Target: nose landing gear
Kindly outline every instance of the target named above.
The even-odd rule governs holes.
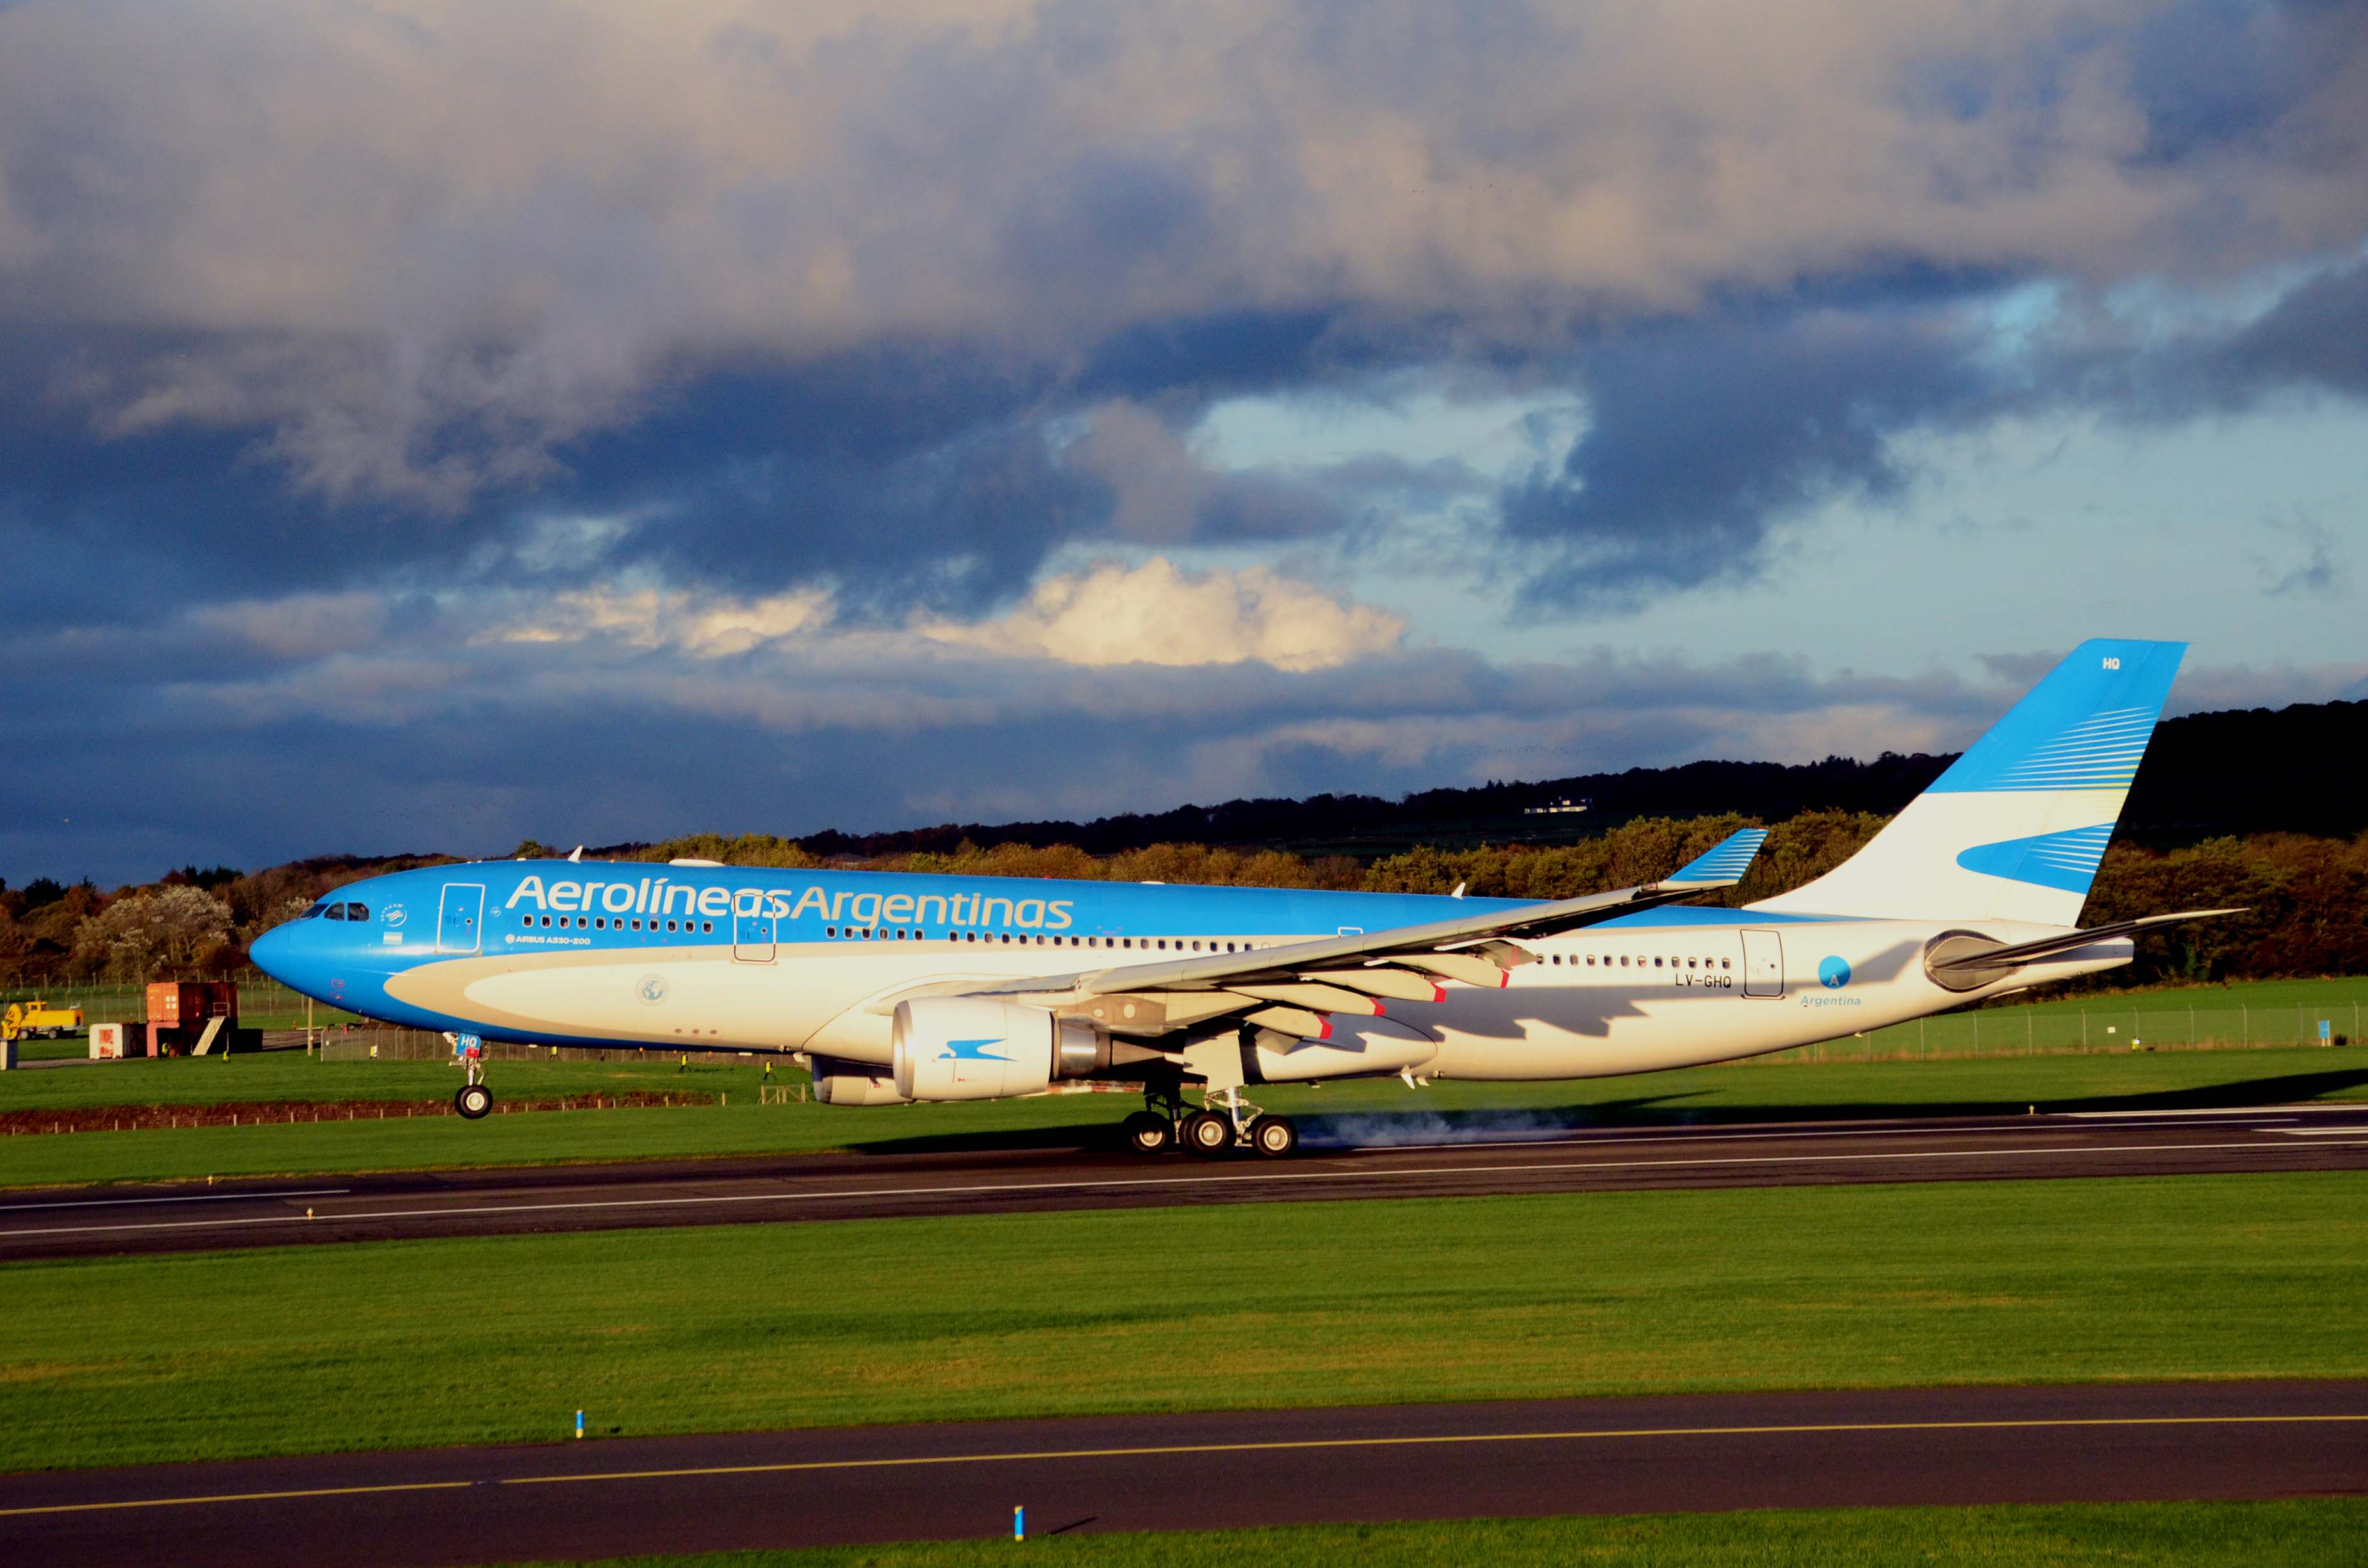
[[[457,1113],[465,1119],[480,1119],[489,1113],[493,1105],[493,1096],[483,1082],[483,1044],[476,1037],[470,1036],[459,1042],[459,1054],[466,1074],[464,1085],[456,1093],[454,1103]]]

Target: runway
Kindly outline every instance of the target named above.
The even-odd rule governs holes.
[[[2285,1382],[1781,1393],[1224,1413],[715,1435],[273,1460],[0,1477],[0,1557],[12,1564],[240,1564],[268,1555],[324,1568],[371,1568],[1010,1535],[1013,1506],[1025,1506],[1031,1535],[1330,1522],[1778,1507],[2257,1498],[2368,1494],[2368,1382]]]
[[[99,1187],[0,1195],[0,1260],[196,1249],[754,1221],[815,1221],[890,1217],[1276,1201],[1613,1190],[2368,1168],[2368,1107],[2311,1105],[2209,1110],[1583,1131],[1471,1142],[1320,1149],[1273,1163],[1246,1155],[1205,1163],[1179,1154],[1146,1159],[1104,1149],[991,1148],[417,1173],[145,1187]]]

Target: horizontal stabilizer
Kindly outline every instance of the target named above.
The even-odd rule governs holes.
[[[2121,938],[2160,926],[2243,913],[2241,907],[2172,913],[2066,932],[2022,943],[1984,948],[1932,960],[1928,966],[1933,972],[1971,971],[2009,968],[2079,949],[2099,942]]]

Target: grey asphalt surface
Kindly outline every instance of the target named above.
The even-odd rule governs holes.
[[[1207,1163],[1181,1153],[1144,1159],[1108,1149],[981,1147],[915,1153],[812,1155],[281,1179],[203,1186],[117,1187],[0,1194],[0,1260],[265,1245],[700,1224],[1300,1200],[1611,1190],[2368,1168],[2368,1106],[2309,1105],[2226,1109],[1582,1131],[1442,1144],[1313,1148],[1281,1162],[1243,1154]]]
[[[0,1559],[13,1565],[302,1562],[320,1568],[371,1568],[1009,1535],[1014,1505],[1026,1506],[1031,1534],[1383,1520],[1816,1506],[2266,1498],[2368,1494],[2368,1383],[2284,1382],[1780,1393],[1225,1413],[734,1434],[270,1460],[0,1477]]]

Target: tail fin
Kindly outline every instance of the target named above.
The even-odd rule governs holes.
[[[2000,919],[2065,926],[2075,925],[2185,650],[2186,643],[2093,640],[2084,642],[1849,861],[1814,882],[1751,907],[1868,917]]]

